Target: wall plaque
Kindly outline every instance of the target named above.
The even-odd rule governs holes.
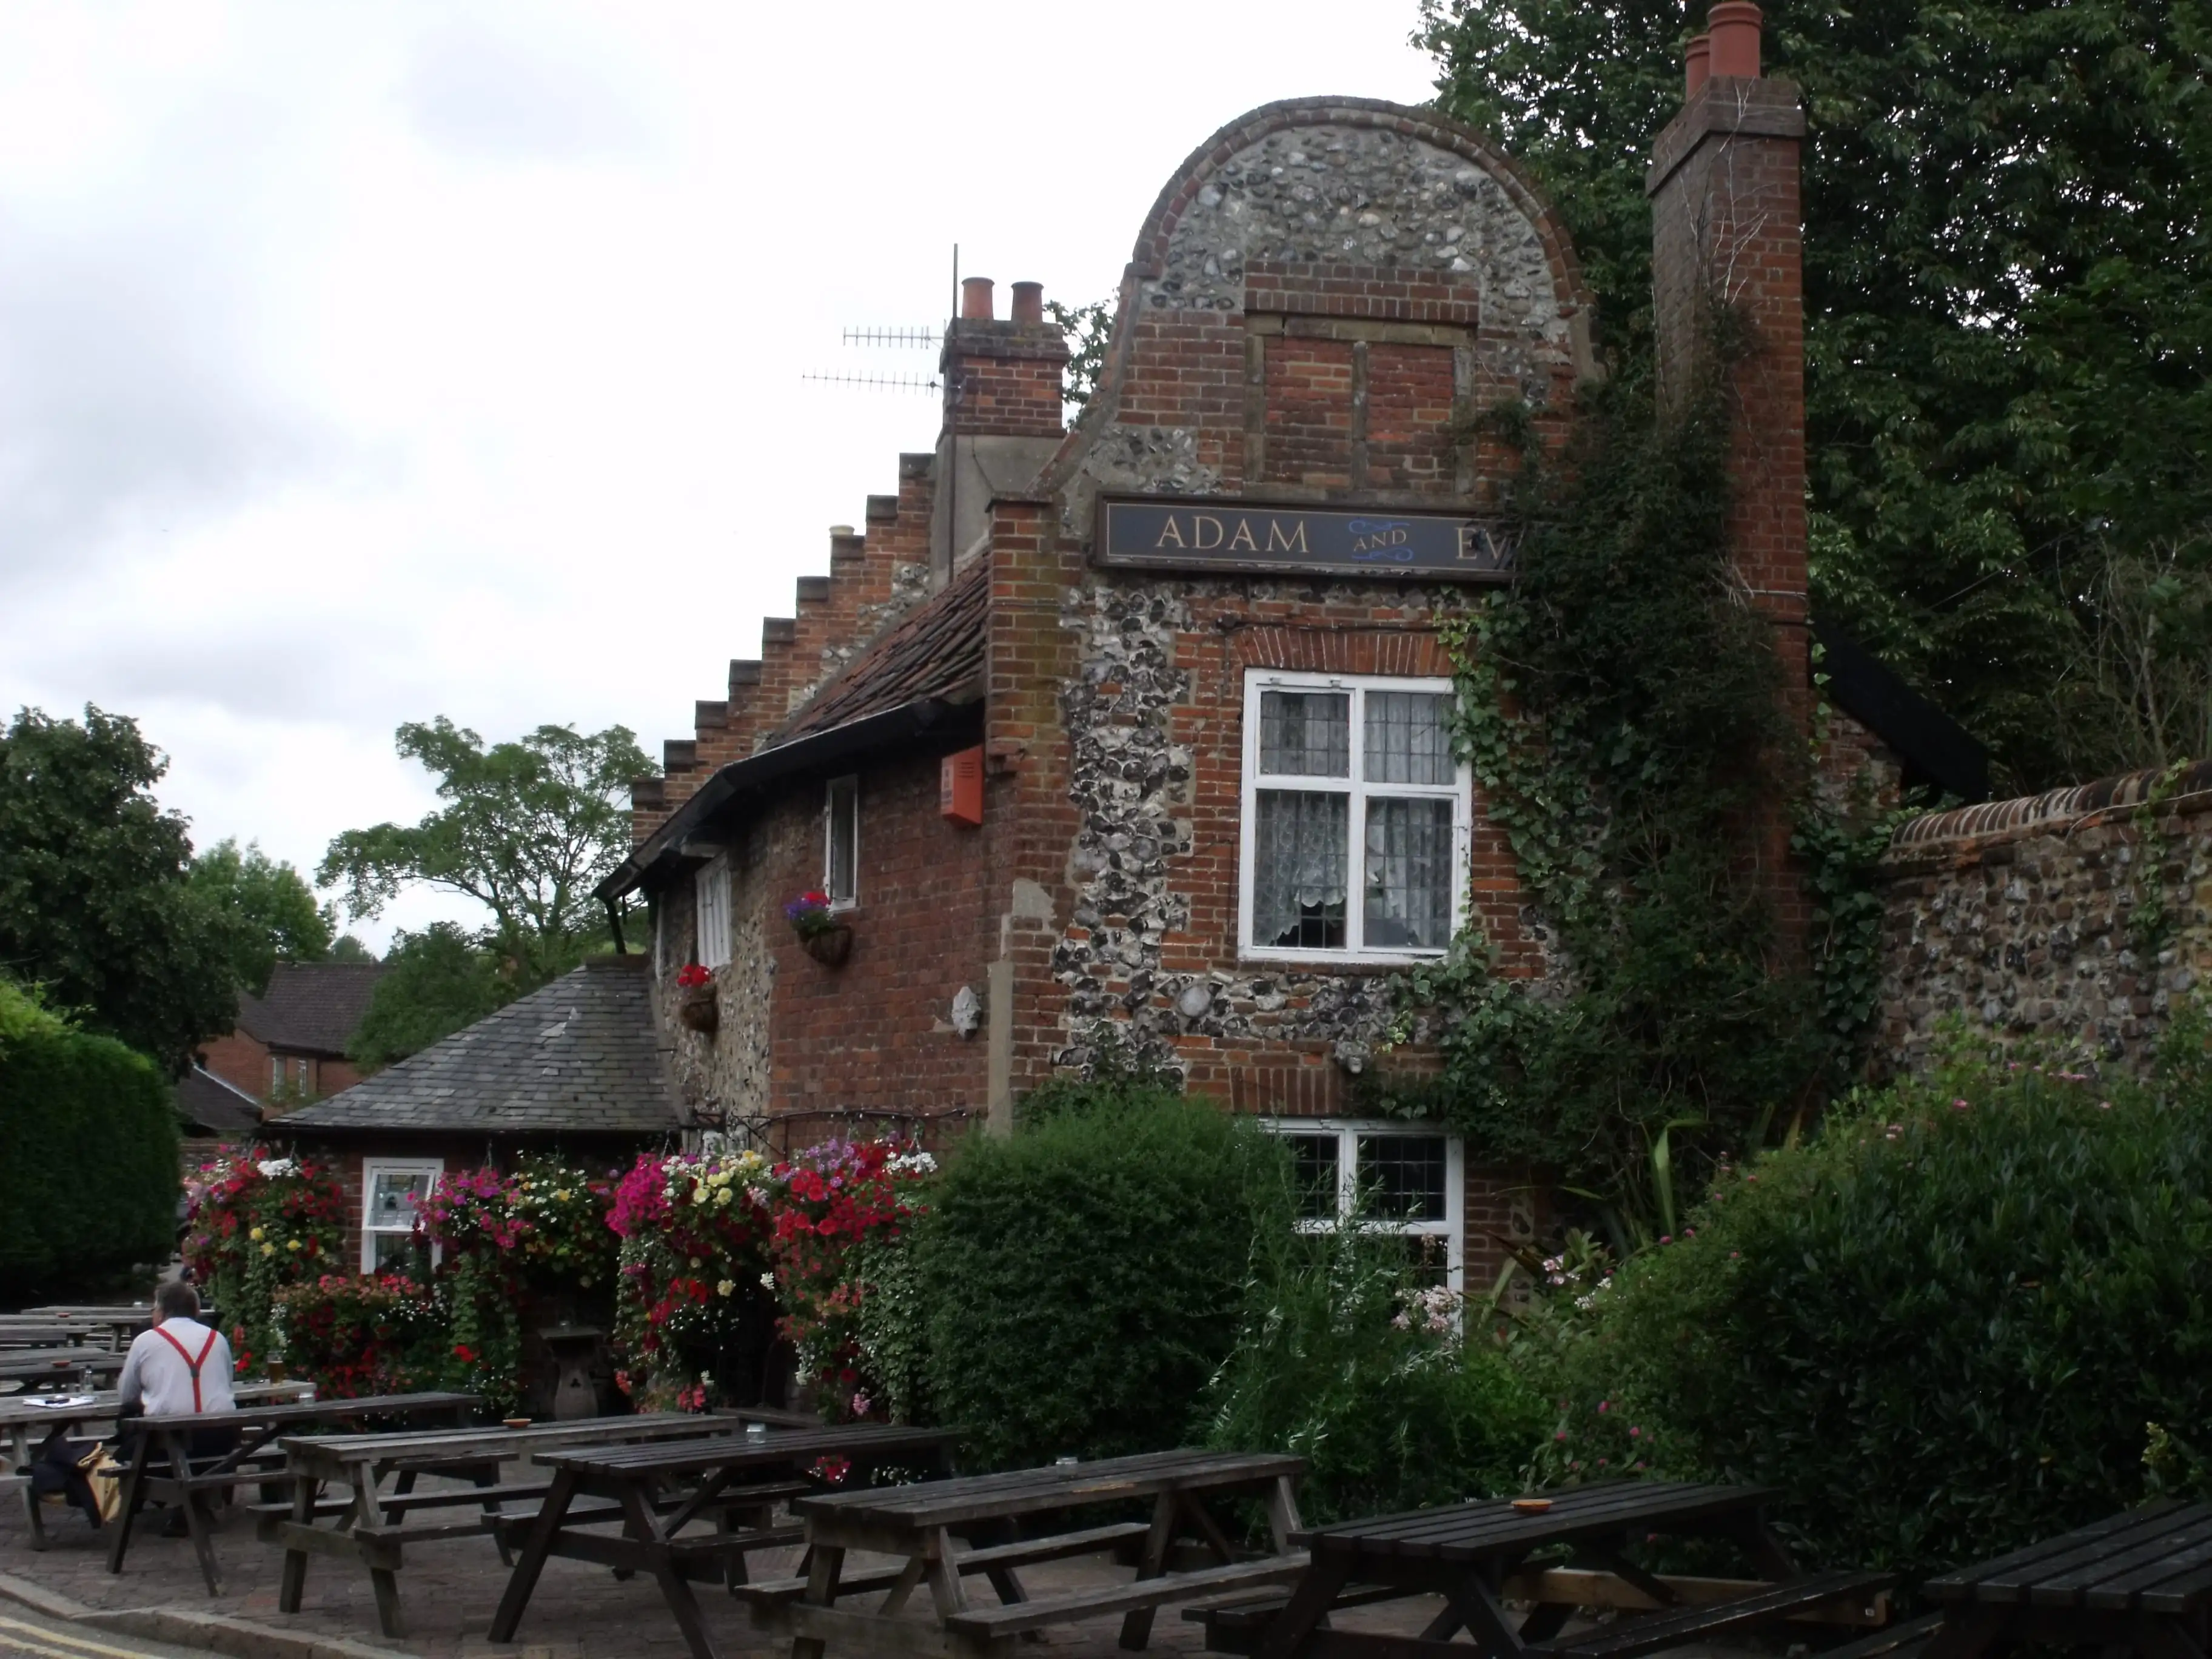
[[[1235,498],[1154,497],[1102,500],[1093,558],[1102,567],[1231,574],[1278,574],[1501,582],[1512,577],[1514,540],[1511,530],[1501,521],[1465,516],[1367,508],[1346,512]]]

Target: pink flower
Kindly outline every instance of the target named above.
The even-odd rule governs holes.
[[[1609,1409],[1609,1402],[1601,1401],[1597,1407],[1598,1413],[1601,1414],[1607,1413]]]
[[[1641,1434],[1640,1427],[1632,1426],[1629,1431],[1631,1438],[1639,1438]]]
[[[1555,1432],[1555,1441],[1565,1442],[1568,1437],[1567,1431],[1562,1428]]]
[[[1954,1109],[1962,1111],[1969,1109],[1970,1103],[1966,1098],[1955,1098],[1952,1103]]]

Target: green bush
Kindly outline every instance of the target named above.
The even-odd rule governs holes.
[[[1255,1228],[1290,1228],[1288,1170],[1281,1147],[1215,1106],[1160,1091],[1115,1089],[1092,1102],[1063,1089],[1052,1113],[1004,1139],[975,1135],[951,1159],[915,1240],[915,1272],[927,1319],[929,1392],[938,1414],[963,1430],[963,1460],[974,1468],[1012,1468],[1069,1455],[1106,1456],[1175,1446],[1191,1435],[1193,1405],[1233,1340]]]
[[[1789,1493],[1782,1520],[1816,1561],[1920,1572],[2007,1551],[2135,1504],[2156,1486],[2201,1482],[2212,1406],[2212,1116],[2193,1074],[2171,1069],[2162,1087],[2099,1082],[2057,1063],[1977,1061],[1955,1055],[1934,1072],[1834,1114],[1817,1142],[1723,1176],[1682,1238],[1632,1260],[1606,1286],[1565,1297],[1566,1337],[1525,1343],[1523,1356],[1563,1409],[1547,1451],[1569,1479],[1649,1461],[1657,1472],[1777,1485]]]
[[[179,1184],[179,1131],[169,1089],[152,1061],[114,1040],[69,1029],[55,1019],[25,1012],[21,994],[9,990],[5,1037],[0,1037],[0,1282],[18,1299],[99,1289],[117,1273],[167,1259],[174,1247]]]
[[[1425,1287],[1411,1270],[1399,1237],[1346,1231],[1321,1237],[1279,1233],[1258,1250],[1237,1347],[1209,1386],[1207,1443],[1225,1449],[1290,1451],[1309,1462],[1299,1497],[1304,1519],[1318,1523],[1518,1491],[1530,1450],[1547,1425],[1541,1399],[1510,1366],[1492,1337],[1465,1328],[1480,1322],[1449,1292]]]

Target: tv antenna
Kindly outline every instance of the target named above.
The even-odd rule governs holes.
[[[854,386],[873,391],[935,393],[942,389],[942,382],[933,374],[885,369],[850,372],[805,372],[799,376],[803,381]],[[940,330],[925,325],[884,325],[844,327],[840,335],[842,346],[876,349],[913,349],[934,348],[943,337]],[[957,310],[957,247],[954,248],[955,313]]]

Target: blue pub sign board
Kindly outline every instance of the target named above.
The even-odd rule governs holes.
[[[1498,521],[1465,516],[1367,507],[1342,511],[1236,498],[1151,497],[1102,500],[1093,561],[1102,567],[1228,574],[1270,574],[1490,582],[1510,580],[1513,563],[1512,532]]]

